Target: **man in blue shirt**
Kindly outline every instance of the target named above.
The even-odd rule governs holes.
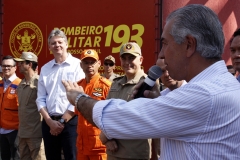
[[[224,44],[224,36],[221,24],[217,16],[212,10],[205,6],[198,4],[192,4],[176,10],[171,13],[168,17],[161,37],[163,45],[161,51],[169,74],[173,79],[180,80],[185,79],[188,83],[172,91],[164,96],[159,96],[159,91],[145,91],[143,96],[152,98],[140,98],[127,102],[120,99],[111,99],[102,101],[98,101],[85,97],[83,89],[68,81],[63,81],[65,88],[66,86],[68,99],[72,104],[76,103],[77,108],[88,121],[98,126],[107,137],[108,139],[117,138],[127,139],[140,138],[161,138],[161,160],[170,160],[174,159],[185,160],[202,160],[223,159],[236,160],[240,159],[240,101],[239,97],[240,93],[240,86],[238,82],[228,71],[224,62],[221,57],[223,52]],[[139,84],[133,92],[136,94]]]

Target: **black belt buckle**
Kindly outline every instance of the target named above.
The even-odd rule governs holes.
[[[59,120],[63,117],[61,116],[51,116],[51,119],[54,120],[58,121]]]

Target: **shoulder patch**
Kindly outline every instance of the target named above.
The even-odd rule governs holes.
[[[111,81],[107,79],[106,78],[101,76],[100,81],[107,85],[107,86],[111,86]]]

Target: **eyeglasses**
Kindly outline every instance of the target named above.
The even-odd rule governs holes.
[[[104,65],[107,66],[114,66],[114,63],[106,63],[105,61]]]
[[[2,65],[2,68],[11,69],[13,67],[15,67],[15,65]]]

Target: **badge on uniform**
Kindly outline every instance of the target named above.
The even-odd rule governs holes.
[[[101,88],[94,88],[94,91],[97,91],[92,93],[92,94],[97,97],[103,96],[102,95],[102,93],[103,89]]]
[[[10,92],[10,94],[15,94],[15,89],[11,89]]]

